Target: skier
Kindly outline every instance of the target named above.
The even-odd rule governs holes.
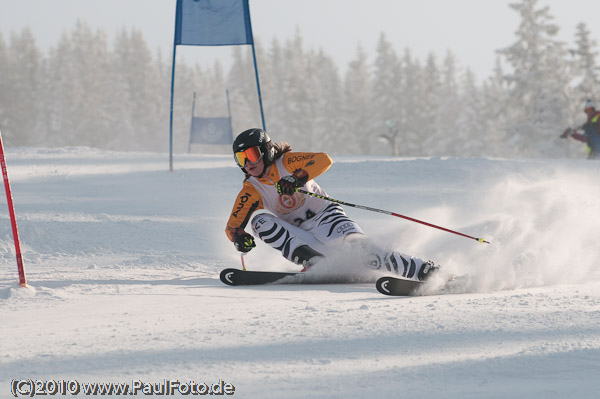
[[[360,243],[370,254],[366,265],[376,269],[384,268],[415,280],[424,280],[439,268],[430,261],[425,261],[396,252],[387,254],[378,250],[365,240],[365,236],[358,224],[347,216],[340,205],[297,192],[298,188],[321,195],[327,195],[313,179],[328,170],[332,163],[331,158],[325,153],[292,152],[288,143],[273,143],[267,133],[261,129],[253,128],[239,134],[233,144],[234,159],[245,175],[243,186],[237,197],[226,227],[227,236],[239,252],[246,253],[256,246],[253,236],[245,230],[249,222],[254,235],[270,246],[280,251],[286,259],[302,266],[306,270],[344,245]],[[262,209],[270,211],[258,213],[250,220],[253,213]]]
[[[560,137],[566,139],[569,135],[576,140],[587,143],[588,159],[600,159],[600,111],[597,111],[592,101],[589,99],[585,102],[584,111],[587,115],[587,121],[577,129],[572,129],[570,128],[566,129]],[[577,130],[583,130],[583,134],[577,132]]]

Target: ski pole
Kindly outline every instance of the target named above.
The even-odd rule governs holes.
[[[438,229],[471,239],[475,240],[481,243],[490,243],[482,238],[478,238],[439,226],[416,219],[396,213],[380,209],[354,204],[306,191],[301,189],[297,189],[297,191],[303,194],[322,199],[328,201],[360,209],[381,213],[405,219],[414,222]]]

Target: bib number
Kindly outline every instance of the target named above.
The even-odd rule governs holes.
[[[299,226],[304,222],[312,218],[317,215],[310,209],[306,211],[305,215],[305,219],[299,218],[294,219],[294,224],[295,222],[297,226]]]

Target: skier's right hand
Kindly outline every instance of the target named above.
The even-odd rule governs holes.
[[[276,189],[280,195],[292,195],[296,192],[298,188],[304,186],[308,180],[308,173],[302,169],[298,169],[293,172],[293,174],[282,177],[276,184]]]
[[[234,243],[236,249],[241,252],[245,253],[249,252],[252,248],[257,247],[253,236],[247,233],[242,229],[236,229],[239,230],[235,232]]]

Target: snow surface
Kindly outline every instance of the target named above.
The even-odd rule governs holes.
[[[472,276],[463,294],[395,299],[378,294],[371,283],[336,285],[278,285],[246,288],[225,286],[217,278],[221,268],[240,266],[239,256],[224,235],[224,226],[243,178],[230,156],[176,155],[174,173],[168,172],[168,160],[163,154],[110,152],[77,147],[53,149],[10,148],[7,155],[29,287],[19,287],[7,206],[0,210],[0,397],[10,397],[10,381],[16,378],[74,380],[81,382],[162,382],[166,379],[212,383],[221,379],[235,386],[235,398],[597,398],[600,391],[600,162],[577,160],[412,159],[336,157],[334,166],[318,180],[330,196],[349,202],[386,209],[490,240],[488,245],[386,215],[350,208],[345,209],[378,243],[437,262],[450,272]],[[298,270],[262,243],[246,257],[246,265],[252,270]]]

